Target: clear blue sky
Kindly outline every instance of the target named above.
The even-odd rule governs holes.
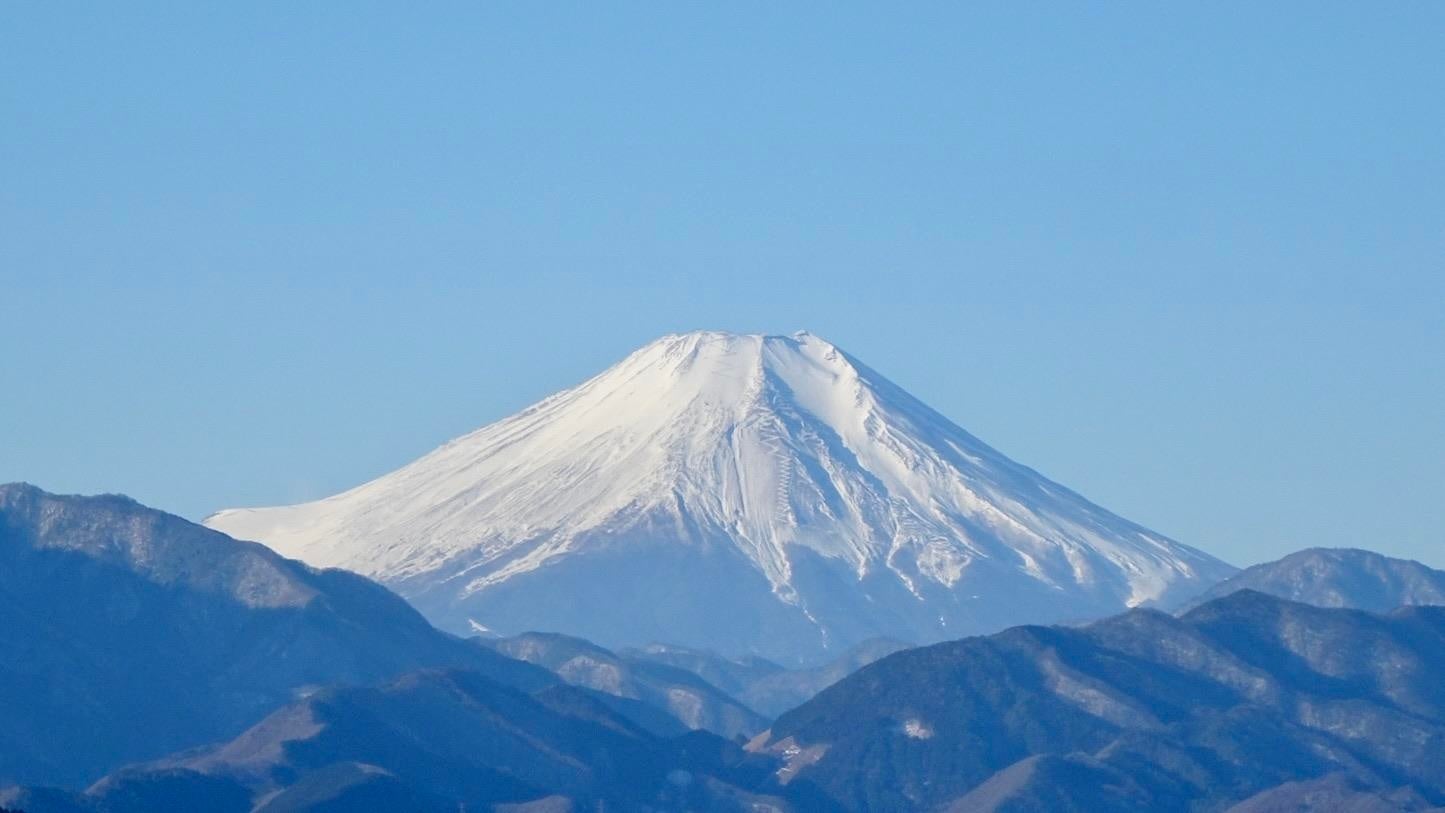
[[[1445,565],[1445,3],[969,4],[898,7],[780,4],[91,4],[11,2],[0,8],[0,475],[61,491],[120,491],[194,518],[220,507],[308,500],[356,484],[598,370],[660,333],[701,327],[786,333],[804,327],[839,344],[1000,449],[1122,514],[1242,565],[1308,545],[1360,545]]]

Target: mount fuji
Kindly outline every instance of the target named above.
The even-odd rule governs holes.
[[[314,565],[351,569],[392,587],[441,627],[458,632],[560,631],[616,647],[661,641],[804,664],[880,636],[923,642],[993,631],[1012,624],[1094,618],[1141,604],[1181,602],[1235,572],[1233,567],[1113,514],[997,452],[833,344],[806,333],[782,336],[695,332],[657,339],[594,378],[451,442],[392,473],[330,498],[295,506],[221,510],[204,523]]]

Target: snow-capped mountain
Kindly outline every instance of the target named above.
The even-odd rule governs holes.
[[[288,507],[222,510],[205,521],[210,526],[316,565],[349,568],[393,587],[443,628],[511,633],[533,629],[562,631],[614,646],[664,641],[797,662],[818,659],[874,636],[925,642],[997,629],[1010,624],[1084,618],[1203,590],[1235,570],[1216,559],[1120,518],[1002,455],[841,350],[813,335],[773,336],[696,332],[662,337],[591,380],[445,445],[395,472],[327,499]]]

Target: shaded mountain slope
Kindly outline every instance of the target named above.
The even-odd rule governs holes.
[[[850,810],[931,809],[1001,799],[1044,804],[1088,786],[1097,810],[1216,810],[1282,784],[1338,772],[1373,792],[1405,787],[1435,805],[1445,798],[1445,607],[1410,607],[1385,616],[1299,604],[1244,590],[1177,617],[1141,609],[1081,628],[1021,627],[998,634],[899,652],[862,669],[781,718],[751,746],[789,761],[780,775],[794,787],[806,785]]]
[[[59,497],[21,483],[0,487],[0,662],[0,781],[79,785],[118,765],[231,736],[308,687],[337,682],[370,683],[428,666],[463,666],[518,686],[536,688],[556,681],[544,670],[486,651],[435,630],[404,601],[364,578],[340,571],[317,571],[253,543],[244,543],[122,497]]]
[[[1445,808],[1432,805],[1418,793],[1408,788],[1386,789],[1373,789],[1342,774],[1331,774],[1321,778],[1287,783],[1256,795],[1228,809],[1228,813],[1445,813]]]
[[[589,693],[563,684],[527,694],[466,671],[431,671],[410,674],[379,688],[330,688],[282,708],[228,743],[121,770],[79,795],[29,789],[13,794],[10,803],[23,805],[33,813],[138,813],[160,809],[180,809],[190,800],[207,800],[199,807],[215,813],[302,813],[388,810],[429,811],[486,810],[502,805],[569,810],[747,810],[764,798],[742,787],[768,787],[771,764],[709,734],[695,733],[672,739],[654,737],[613,712]],[[774,809],[788,809],[779,799]]]
[[[704,729],[729,738],[740,736],[751,737],[767,727],[768,720],[689,670],[624,654],[614,653],[584,640],[553,633],[526,633],[506,639],[478,639],[479,643],[508,656],[545,667],[570,684],[586,687],[610,695],[640,701],[649,707],[663,710],[686,729]],[[628,714],[628,709],[616,708],[620,713]]]
[[[1275,561],[1252,566],[1213,586],[1199,597],[1186,603],[1185,607],[1193,607],[1242,589],[1251,589],[1290,600],[1325,607],[1345,607],[1382,613],[1406,605],[1445,605],[1445,571],[1437,570],[1415,561],[1392,558],[1366,550],[1313,548],[1294,553]]]
[[[910,646],[905,642],[883,638],[874,638],[859,643],[832,660],[818,666],[791,668],[757,657],[729,658],[713,653],[681,647],[656,644],[641,648],[622,650],[620,654],[629,659],[653,661],[689,671],[721,687],[729,694],[767,718],[772,718],[803,703],[828,686],[882,657]]]

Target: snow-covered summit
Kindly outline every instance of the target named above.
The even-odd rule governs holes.
[[[1233,571],[1228,565],[1113,515],[1000,454],[827,341],[806,333],[783,336],[696,332],[659,338],[593,379],[447,444],[391,474],[330,498],[292,507],[222,510],[206,524],[319,566],[346,567],[388,583],[445,628],[498,630],[553,629],[619,646],[659,640],[806,660],[880,634],[924,642],[1014,623],[1084,617],[1204,588]]]

